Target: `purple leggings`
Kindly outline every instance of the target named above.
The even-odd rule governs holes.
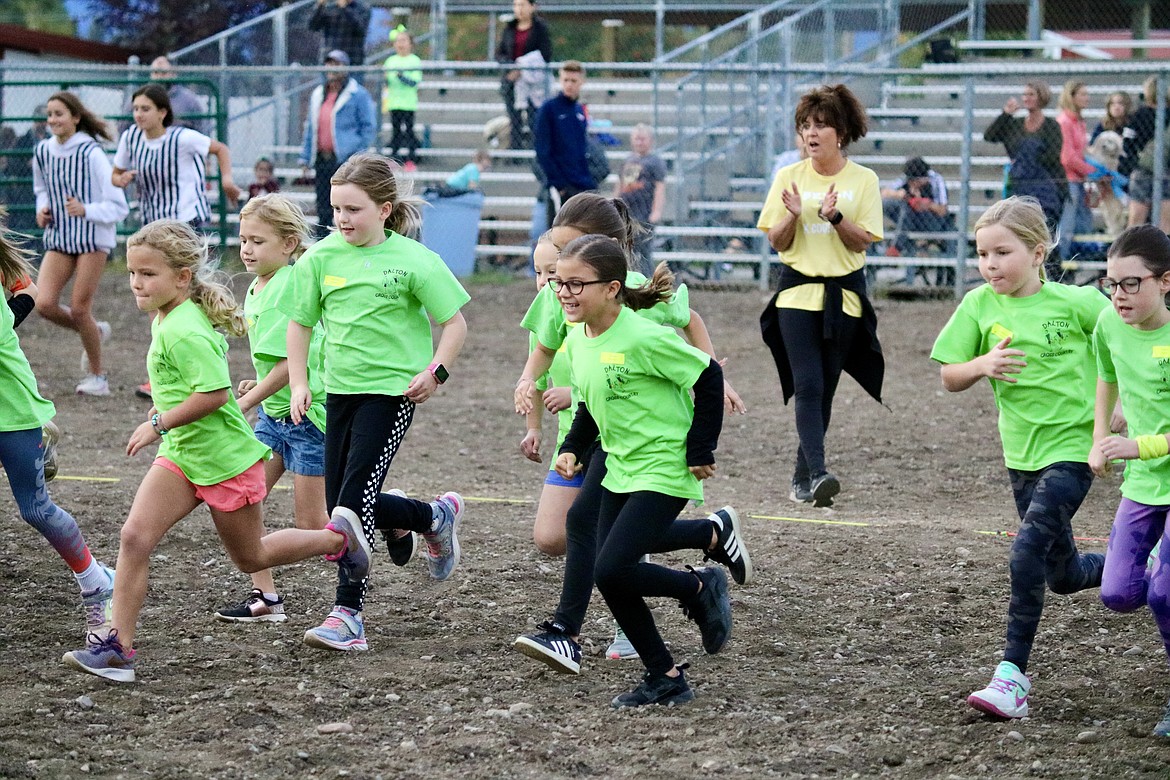
[[[1101,599],[1106,607],[1116,612],[1130,612],[1148,604],[1161,635],[1164,646],[1170,656],[1170,541],[1165,540],[1166,524],[1170,506],[1149,506],[1122,497],[1112,528],[1104,568],[1101,589]],[[1151,570],[1147,570],[1148,555],[1161,537],[1163,541],[1158,557]]]

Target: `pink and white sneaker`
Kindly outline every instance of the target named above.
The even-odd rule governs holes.
[[[1029,711],[1028,696],[1031,686],[1031,681],[1014,663],[1003,661],[998,665],[991,681],[987,687],[968,696],[967,703],[975,709],[1000,718],[1013,719],[1026,717]]]

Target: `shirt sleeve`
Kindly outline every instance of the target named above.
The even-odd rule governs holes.
[[[112,167],[106,154],[101,148],[95,146],[89,151],[88,159],[91,175],[100,185],[99,200],[85,204],[85,220],[98,223],[116,223],[125,219],[130,211],[123,190],[112,183]]]
[[[168,346],[168,351],[184,383],[191,387],[193,392],[212,392],[231,387],[231,382],[227,361],[220,358],[219,348],[205,333],[196,332],[184,335]]]
[[[203,134],[189,128],[179,128],[180,135],[179,142],[180,149],[193,155],[201,157],[207,156],[210,150],[211,138]]]
[[[277,303],[277,308],[292,320],[305,327],[312,328],[320,321],[322,315],[321,296],[321,286],[318,277],[315,258],[311,257],[314,249],[310,248],[292,267],[292,274]]]
[[[864,169],[864,179],[860,189],[854,222],[864,229],[878,240],[883,239],[884,223],[879,183],[876,174],[868,169]]]
[[[563,314],[563,310],[557,302],[551,288],[545,284],[538,293],[521,322],[521,326],[530,331],[541,345],[554,351],[561,347],[568,330]]]
[[[432,261],[430,271],[424,275],[421,286],[414,290],[414,294],[427,312],[437,323],[442,324],[453,318],[471,298],[451,271],[437,254],[429,253]]]
[[[757,227],[765,233],[781,220],[786,211],[782,198],[783,192],[791,187],[791,176],[789,170],[786,166],[778,172],[772,183],[759,217]]]
[[[128,141],[128,136],[129,130],[122,133],[119,139],[113,162],[113,166],[122,170],[130,170],[134,167],[130,155]]]
[[[943,365],[966,363],[976,357],[979,351],[982,339],[981,331],[977,321],[970,312],[971,305],[965,297],[935,340],[930,356],[931,359]]]
[[[49,206],[49,198],[47,185],[37,157],[34,152],[32,160],[33,188],[35,196],[36,208],[38,211]]]
[[[1106,383],[1117,384],[1116,368],[1113,361],[1107,336],[1108,325],[1104,319],[1111,313],[1111,309],[1102,312],[1093,333],[1093,340],[1096,358],[1098,378]]]

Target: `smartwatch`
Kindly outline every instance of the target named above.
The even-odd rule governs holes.
[[[442,363],[435,361],[427,369],[434,377],[440,385],[444,384],[449,378],[449,373]]]
[[[841,223],[844,217],[842,212],[838,209],[833,217],[827,217],[819,212],[818,213],[822,220],[829,222],[830,225],[835,226]]]

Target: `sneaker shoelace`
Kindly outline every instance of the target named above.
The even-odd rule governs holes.
[[[988,689],[1005,694],[1012,694],[1017,687],[1017,683],[1007,678],[994,677],[988,686]]]
[[[86,617],[87,627],[92,628],[99,628],[105,624],[105,609],[103,604],[99,603],[86,605]]]

